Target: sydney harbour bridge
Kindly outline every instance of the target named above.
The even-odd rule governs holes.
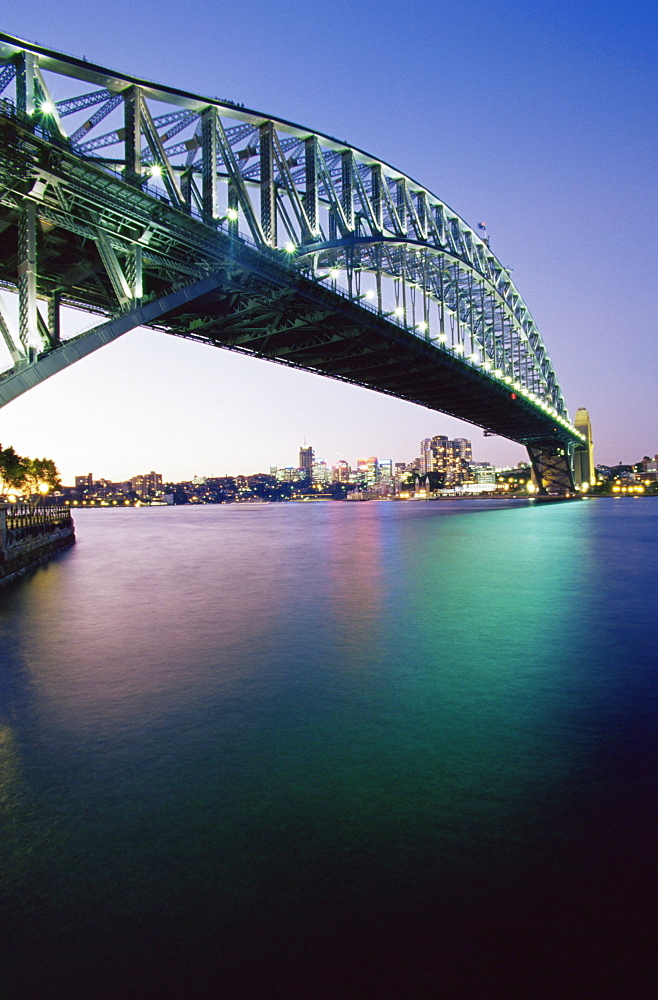
[[[353,383],[450,414],[526,446],[540,491],[568,494],[574,489],[573,454],[587,442],[569,418],[552,363],[535,324],[509,273],[482,238],[434,194],[398,169],[345,142],[225,100],[211,99],[135,78],[0,33],[0,286],[18,292],[18,321],[14,326],[0,305],[0,327],[12,364],[0,377],[0,406],[129,330],[143,326]],[[60,308],[69,306],[99,315],[99,323],[86,332],[65,340],[60,333]]]

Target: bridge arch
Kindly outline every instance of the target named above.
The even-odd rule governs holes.
[[[0,381],[0,404],[133,326],[149,322],[170,332],[356,382],[437,408],[526,444],[541,478],[557,463],[569,472],[569,455],[582,436],[571,424],[550,357],[524,300],[486,240],[431,191],[395,167],[337,139],[227,101],[210,99],[125,75],[0,34],[0,223],[4,265],[0,281],[19,290],[20,326],[15,334],[0,314],[0,327],[14,364]],[[84,342],[60,343],[58,313],[61,304],[80,306],[108,317]],[[481,406],[466,398],[469,390],[480,397]],[[551,460],[535,463],[534,454],[549,456]]]

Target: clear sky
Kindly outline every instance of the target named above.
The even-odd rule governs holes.
[[[657,77],[658,15],[655,3],[642,0],[426,0],[312,3],[295,0],[187,0],[183,2],[68,0],[4,0],[0,30],[138,76],[207,95],[227,98],[343,139],[399,167],[441,197],[472,226],[484,220],[494,252],[510,269],[547,345],[572,417],[579,406],[587,406],[593,421],[596,462],[632,461],[658,452],[656,252]],[[135,331],[26,394],[0,411],[0,441],[24,454],[54,457],[66,483],[81,472],[120,480],[153,468],[167,479],[252,472],[295,463],[304,439],[328,462],[372,455],[404,462],[417,456],[419,439],[435,434],[470,437],[476,459],[515,463],[525,457],[523,448],[437,413],[322,378],[149,331]]]

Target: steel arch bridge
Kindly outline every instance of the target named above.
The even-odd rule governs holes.
[[[574,489],[572,455],[585,441],[570,421],[551,361],[535,324],[510,275],[484,240],[434,194],[399,170],[344,142],[224,100],[205,98],[110,71],[106,68],[0,34],[0,285],[18,291],[19,321],[15,331],[0,307],[0,328],[13,365],[0,376],[0,406],[129,330],[145,324],[182,337],[249,354],[374,389],[457,417],[526,445],[541,491],[568,493]],[[95,328],[67,341],[60,337],[59,310],[65,304],[104,316]]]

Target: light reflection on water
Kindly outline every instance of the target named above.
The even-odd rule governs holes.
[[[3,595],[0,731],[0,794],[6,823],[0,844],[7,912],[15,912],[15,976],[27,996],[31,948],[41,950],[53,983],[69,981],[74,968],[90,995],[146,996],[176,982],[179,996],[205,995],[206,976],[227,996],[395,996],[394,983],[417,986],[440,969],[454,996],[473,994],[472,946],[482,951],[482,982],[505,981],[513,997],[519,947],[559,982],[559,953],[576,924],[590,961],[604,941],[588,929],[594,906],[606,909],[605,868],[617,865],[609,906],[627,919],[647,862],[655,756],[651,734],[656,715],[655,660],[650,636],[656,593],[656,514],[650,501],[621,505],[610,502],[498,509],[477,502],[437,504],[343,504],[79,511],[76,547]],[[633,832],[618,820],[620,809],[633,816]],[[570,979],[582,993],[584,965]],[[622,869],[630,849],[638,862]],[[119,959],[107,939],[121,942]]]

